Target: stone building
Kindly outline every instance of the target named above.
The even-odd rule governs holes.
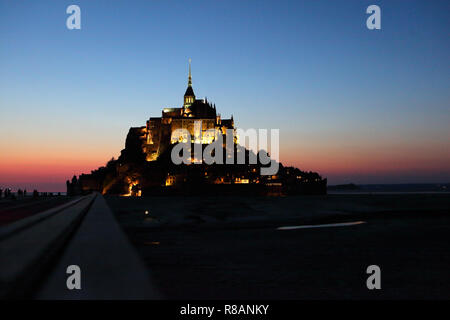
[[[240,145],[235,130],[233,118],[223,120],[216,110],[216,106],[205,99],[197,99],[192,86],[191,67],[189,62],[188,82],[181,107],[163,108],[161,117],[152,117],[146,122],[146,126],[130,128],[126,139],[125,146],[117,160],[111,159],[106,165],[67,182],[67,193],[71,195],[96,191],[106,194],[129,196],[141,196],[167,194],[171,192],[175,194],[246,194],[270,195],[287,194],[326,194],[326,179],[322,179],[318,173],[304,172],[296,168],[284,167],[280,164],[280,169],[276,175],[269,176],[261,175],[260,170],[263,165],[259,162],[252,165],[248,160],[252,151]],[[220,132],[223,138],[223,149],[227,147],[227,138],[233,140],[234,164],[220,165],[214,164],[210,165],[195,158],[195,152],[190,154],[194,164],[175,164],[171,158],[173,148],[178,141],[194,144],[193,152],[200,143],[203,150],[217,138]],[[236,162],[238,155],[243,155],[246,160],[241,164]],[[223,152],[222,157],[230,156]]]
[[[196,143],[209,144],[214,141],[215,135],[211,129],[218,130],[222,132],[225,142],[227,129],[234,129],[234,125],[233,116],[229,119],[222,119],[220,114],[216,112],[216,106],[205,99],[197,99],[192,86],[191,67],[189,60],[189,66],[188,85],[184,97],[182,107],[168,108],[163,108],[161,117],[152,117],[147,121],[146,126],[131,128],[128,134],[126,144],[126,149],[132,149],[139,146],[144,153],[147,161],[153,161],[158,159],[159,155],[167,149],[170,145],[181,141],[188,142],[185,137],[178,134],[174,135],[177,129],[185,129],[189,132],[192,143]],[[200,129],[195,127],[201,119],[201,136],[195,134]]]

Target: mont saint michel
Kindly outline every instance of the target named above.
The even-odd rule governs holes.
[[[111,159],[105,166],[94,170],[89,174],[83,174],[78,177],[74,176],[71,181],[67,181],[67,193],[71,195],[88,193],[93,191],[124,196],[141,196],[159,194],[248,194],[271,195],[304,194],[326,194],[327,180],[322,178],[318,173],[306,171],[276,163],[278,170],[274,174],[266,175],[259,174],[264,166],[259,159],[252,162],[250,158],[256,159],[256,154],[239,143],[239,137],[236,133],[235,121],[232,114],[229,118],[223,118],[213,102],[203,99],[197,99],[193,86],[190,60],[189,65],[187,87],[182,99],[183,103],[181,107],[163,108],[161,117],[150,117],[144,126],[130,128],[126,139],[125,146],[118,159]],[[203,159],[197,159],[194,151],[199,148],[203,150],[216,141],[218,132],[221,137],[221,163],[206,164]],[[189,164],[174,164],[170,157],[173,149],[179,142],[191,145]],[[224,158],[230,157],[229,149],[224,150],[231,145],[233,161]],[[266,158],[270,159],[270,154],[266,153]],[[271,159],[270,166],[276,160]],[[238,162],[239,158],[247,161]]]

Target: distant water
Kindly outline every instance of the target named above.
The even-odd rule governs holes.
[[[372,193],[381,194],[402,194],[406,193],[411,194],[425,194],[446,193],[450,192],[450,183],[446,183],[442,184],[376,184],[354,185],[344,185],[328,186],[328,194],[374,194]]]

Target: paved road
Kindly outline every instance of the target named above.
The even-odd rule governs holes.
[[[348,226],[277,231],[279,221],[271,227],[234,226],[210,228],[169,228],[134,231],[129,234],[151,271],[157,285],[167,298],[180,299],[219,299],[223,298],[238,299],[243,298],[266,299],[303,299],[380,298],[389,299],[423,298],[428,299],[450,298],[450,276],[448,272],[450,265],[450,216],[407,215],[403,214],[401,218],[382,219],[370,218],[363,224]],[[366,289],[366,267],[372,264],[380,265],[382,273],[382,290],[375,292]]]

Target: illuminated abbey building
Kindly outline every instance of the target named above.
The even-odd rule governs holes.
[[[175,108],[163,108],[161,117],[152,117],[146,122],[146,126],[130,128],[125,142],[125,146],[118,159],[112,159],[104,166],[78,177],[74,176],[71,181],[67,181],[67,193],[71,195],[96,191],[106,194],[124,195],[133,196],[178,193],[179,194],[266,194],[326,194],[326,181],[316,172],[305,172],[293,167],[284,167],[280,162],[278,172],[274,175],[261,175],[260,170],[263,165],[259,162],[251,165],[249,161],[240,164],[235,161],[225,165],[215,163],[208,165],[201,160],[195,164],[174,164],[171,158],[171,152],[178,142],[187,142],[204,148],[214,141],[219,132],[222,132],[224,150],[227,143],[227,134],[232,135],[235,160],[238,153],[248,159],[250,151],[239,144],[232,115],[230,119],[222,119],[215,106],[205,99],[197,99],[192,86],[191,67],[189,62],[188,84],[183,99],[183,106]],[[184,129],[185,134],[172,134],[178,129]],[[191,154],[191,160],[196,160],[193,156],[195,152]],[[198,125],[201,119],[201,131]]]
[[[187,88],[184,95],[182,107],[170,108],[163,108],[161,117],[151,117],[147,122],[145,127],[130,128],[127,138],[126,145],[134,146],[139,143],[148,161],[154,161],[172,144],[179,142],[187,142],[185,136],[184,138],[177,135],[173,136],[173,132],[178,129],[186,129],[189,133],[193,143],[209,144],[214,141],[214,134],[211,134],[211,129],[220,130],[225,138],[227,129],[234,129],[234,125],[233,116],[229,119],[222,119],[220,114],[216,110],[216,106],[205,99],[196,99],[192,85],[191,66],[189,60],[189,71]],[[201,119],[201,136],[196,138],[194,123],[199,121]],[[196,139],[201,141],[194,141],[194,137]]]

